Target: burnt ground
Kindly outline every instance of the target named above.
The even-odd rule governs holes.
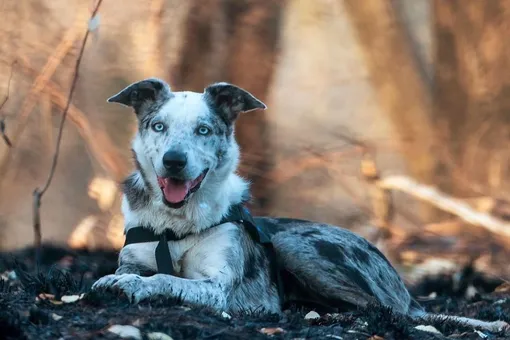
[[[434,325],[441,335],[415,329],[420,323],[396,314],[381,306],[374,305],[348,313],[338,314],[323,314],[319,320],[305,320],[304,315],[309,311],[292,307],[281,320],[275,316],[234,316],[230,319],[215,315],[206,309],[193,309],[170,301],[130,305],[125,297],[104,293],[88,293],[91,285],[98,277],[115,272],[116,266],[116,253],[111,251],[77,251],[46,245],[41,255],[41,265],[37,271],[34,264],[34,250],[29,248],[12,253],[0,253],[0,272],[2,276],[0,283],[0,339],[115,339],[119,337],[106,329],[112,325],[133,325],[139,329],[143,338],[147,340],[150,332],[162,332],[176,339],[332,339],[369,339],[373,340],[390,339],[509,339],[510,333],[493,334],[486,331],[479,332],[451,321],[436,321]],[[493,292],[501,282],[488,279],[466,267],[458,274],[427,278],[411,289],[416,296],[426,296],[435,291],[437,296],[421,302],[428,311],[459,315],[488,320],[502,320],[510,322],[510,292]],[[86,293],[80,301],[69,303],[62,303],[59,298],[64,295],[75,295]],[[468,299],[465,294],[468,287],[474,287],[477,292]],[[55,297],[35,298],[41,293],[51,294]],[[272,336],[265,333],[277,330]]]

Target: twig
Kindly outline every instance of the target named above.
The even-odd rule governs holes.
[[[104,169],[117,180],[120,181],[126,174],[127,165],[109,137],[105,132],[98,128],[94,129],[88,119],[86,114],[77,108],[75,105],[71,104],[68,110],[68,115],[67,119],[73,123],[82,137],[86,142],[90,149],[94,157]],[[66,104],[66,97],[54,83],[49,82],[46,90],[50,93],[52,102],[58,106],[64,108]]]
[[[4,99],[0,105],[0,111],[2,110],[4,106],[7,102],[9,98],[10,91],[10,87],[13,74],[15,65],[17,64],[17,63],[16,59],[11,65],[11,70],[10,75],[8,79],[7,91],[6,95]]]
[[[9,98],[11,82],[14,71],[14,67],[17,63],[16,59],[11,65],[11,70],[10,75],[8,79],[7,90],[6,95],[4,99],[0,105],[0,113],[7,102]],[[5,116],[4,116],[0,118],[0,135],[1,133],[3,139],[7,146],[12,147],[12,144],[5,131],[6,127],[5,120]]]
[[[500,236],[510,237],[510,224],[486,213],[479,212],[472,208],[466,203],[447,195],[432,187],[418,183],[412,179],[404,176],[390,176],[377,181],[377,185],[385,189],[397,190],[406,193],[430,204],[442,210],[457,216],[461,219],[470,224],[482,227]]]
[[[128,166],[122,156],[114,145],[112,141],[106,133],[99,128],[95,129],[89,121],[86,114],[76,107],[75,105],[71,104],[68,111],[67,119],[74,124],[82,138],[86,141],[93,157],[98,161],[102,168],[108,172],[115,180],[120,181],[126,174]],[[63,111],[67,102],[67,98],[60,86],[49,79],[43,92],[50,96],[51,102]],[[29,63],[25,62],[22,66],[25,73],[30,76],[37,75],[37,71],[33,69]]]
[[[76,61],[73,79],[69,92],[67,103],[64,109],[61,120],[55,148],[55,151],[49,175],[42,189],[36,188],[33,193],[33,221],[35,237],[34,243],[36,251],[36,263],[39,268],[40,253],[41,251],[41,232],[40,211],[41,201],[43,196],[51,184],[58,161],[58,159],[63,132],[64,125],[76,86],[79,74],[79,69],[89,35],[90,31],[91,30],[87,29]],[[103,0],[98,0],[89,19],[93,19],[97,14]]]
[[[65,34],[65,35],[60,43],[56,48],[53,54],[48,59],[45,65],[35,80],[20,110],[16,117],[17,119],[13,121],[14,125],[13,132],[11,135],[11,141],[14,148],[0,148],[0,175],[4,173],[10,154],[11,149],[15,148],[18,141],[25,128],[29,116],[36,104],[37,99],[49,80],[53,75],[58,66],[60,65],[62,60],[68,53],[72,47],[75,40],[76,30],[76,25]]]
[[[391,236],[391,231],[392,223],[395,217],[395,210],[393,197],[390,190],[377,185],[377,181],[380,180],[381,176],[375,160],[375,155],[367,151],[363,156],[360,167],[361,173],[369,188],[369,194],[373,215],[373,223],[380,229],[376,238],[377,241],[381,236],[384,240],[385,239]]]

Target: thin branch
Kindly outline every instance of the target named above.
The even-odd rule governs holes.
[[[11,70],[10,75],[8,79],[7,91],[6,95],[4,99],[0,105],[0,111],[2,110],[4,106],[7,102],[9,98],[11,82],[13,76],[14,70],[14,68],[17,63],[17,61],[14,61],[11,65]]]
[[[98,128],[94,128],[87,118],[87,115],[71,103],[68,112],[67,120],[74,124],[82,138],[84,139],[93,156],[99,163],[104,170],[105,170],[118,181],[122,180],[126,174],[128,166],[124,159],[117,149],[112,141],[105,132]],[[43,92],[51,97],[51,102],[63,111],[67,102],[67,98],[60,86],[49,79]],[[33,69],[29,63],[25,62],[22,66],[23,71],[30,76],[37,75],[37,71]]]
[[[10,75],[8,79],[7,90],[6,95],[4,99],[0,105],[0,113],[7,102],[9,98],[10,92],[11,81],[13,76],[14,70],[14,68],[17,63],[16,59],[13,63],[12,61]],[[5,120],[5,116],[4,116],[0,118],[0,135],[1,133],[3,139],[7,146],[12,147],[12,144],[5,131],[6,127]]]
[[[123,158],[107,134],[99,128],[94,129],[88,119],[86,114],[80,110],[74,105],[71,104],[68,111],[68,115],[67,119],[73,123],[81,136],[85,141],[91,152],[93,157],[97,160],[101,167],[109,173],[115,180],[120,181],[126,174],[127,165]],[[65,97],[51,82],[48,87],[52,102],[61,107],[65,107]]]
[[[77,24],[65,34],[60,43],[55,49],[53,54],[48,59],[42,70],[33,83],[30,90],[16,116],[14,123],[13,131],[11,135],[11,140],[13,148],[0,148],[0,175],[4,173],[6,167],[10,156],[10,151],[16,147],[17,143],[25,128],[29,116],[35,106],[40,94],[45,87],[47,83],[54,73],[57,68],[61,63],[62,59],[66,56],[73,45],[77,29]],[[18,58],[23,60],[23,57]]]
[[[79,54],[76,63],[74,75],[73,79],[69,93],[66,106],[64,109],[59,128],[55,151],[51,168],[49,175],[45,184],[42,190],[36,189],[41,197],[45,193],[51,184],[58,160],[59,153],[63,131],[64,124],[66,120],[67,115],[77,83],[78,78],[79,74],[79,69],[88,37],[90,32],[88,29],[85,34]],[[103,0],[99,0],[90,18],[94,18]]]
[[[55,171],[57,165],[64,126],[69,108],[75,91],[79,74],[79,70],[90,31],[88,28],[85,33],[79,53],[76,61],[73,79],[69,92],[67,103],[64,109],[61,120],[58,133],[55,150],[51,167],[50,172],[42,189],[36,188],[33,193],[33,220],[35,236],[36,262],[39,265],[41,242],[41,232],[40,211],[41,201],[43,196],[51,184]],[[98,0],[90,17],[91,21],[96,16],[98,12],[103,0]]]

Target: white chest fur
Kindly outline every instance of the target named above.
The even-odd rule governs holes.
[[[224,268],[227,260],[227,254],[232,253],[227,251],[229,248],[235,252],[236,245],[235,242],[236,236],[239,232],[238,227],[230,222],[222,225],[209,229],[197,235],[191,235],[180,241],[169,241],[168,243],[174,269],[177,274],[182,277],[192,279],[197,279],[215,276]],[[155,256],[155,250],[158,242],[148,242],[128,245],[121,250],[119,260],[119,265],[128,264],[137,265],[157,272],[157,266]]]

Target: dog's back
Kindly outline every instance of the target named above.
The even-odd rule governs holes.
[[[379,302],[391,307],[396,311],[406,314],[413,302],[401,278],[384,255],[378,249],[363,238],[345,229],[330,225],[295,219],[259,217],[255,219],[259,227],[271,236],[287,291],[287,297],[290,301],[303,302],[312,301],[322,306],[341,309],[349,309],[354,306],[364,306],[371,302]]]
[[[363,238],[346,229],[330,225],[295,219],[259,217],[255,219],[259,227],[271,236],[279,264],[283,271],[282,275],[284,279],[288,298],[297,302],[306,301],[313,301],[323,306],[342,309],[349,309],[354,306],[364,306],[371,302],[380,302],[391,307],[396,311],[403,313],[408,313],[412,300],[401,278],[387,259],[379,250]]]

